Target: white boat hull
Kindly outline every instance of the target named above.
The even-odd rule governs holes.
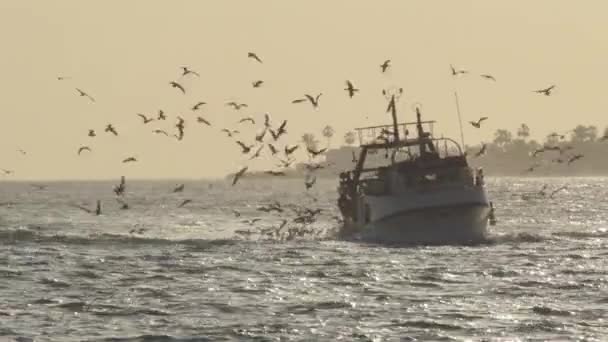
[[[356,237],[361,240],[370,242],[404,244],[465,244],[485,241],[487,236],[487,227],[490,208],[484,205],[471,205],[469,206],[458,206],[408,211],[362,225],[357,231]]]

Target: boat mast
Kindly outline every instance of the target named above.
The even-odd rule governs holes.
[[[397,117],[395,100],[395,96],[394,93],[391,97],[390,104],[392,118],[393,122],[393,126],[394,140],[395,142],[399,142],[400,138],[399,136],[398,121]]]
[[[459,102],[458,96],[456,91],[454,92],[455,98],[456,106],[458,117],[460,129],[461,140],[462,148],[465,148],[464,135],[463,131],[461,115],[460,111]]]

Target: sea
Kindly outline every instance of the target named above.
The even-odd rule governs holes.
[[[302,179],[245,179],[234,187],[227,181],[128,181],[124,198],[130,209],[122,209],[111,188],[119,181],[36,183],[0,182],[0,341],[452,341],[607,341],[608,333],[608,178],[486,178],[487,188],[496,210],[497,225],[490,227],[488,240],[475,245],[419,246],[388,246],[338,239],[336,179],[321,179],[308,191]],[[293,229],[293,218],[305,208],[322,210],[301,234],[260,234],[288,220],[283,232]],[[278,200],[283,212],[257,210]],[[96,200],[102,201],[102,215],[94,215]],[[179,183],[185,183],[183,192],[172,192]],[[550,192],[563,186],[568,187],[549,197]]]

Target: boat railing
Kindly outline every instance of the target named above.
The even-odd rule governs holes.
[[[394,142],[395,137],[394,132],[394,125],[381,125],[379,126],[374,126],[354,128],[358,135],[360,145],[366,145],[381,142]],[[416,122],[406,122],[397,124],[397,128],[399,132],[399,136],[407,139],[409,135],[412,136],[416,130],[415,128],[418,123]],[[420,121],[423,127],[425,132],[430,132],[432,137],[433,132],[433,128],[435,121]]]

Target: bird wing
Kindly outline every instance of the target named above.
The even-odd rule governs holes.
[[[353,84],[352,85],[351,81],[347,80],[346,82],[348,90],[350,91],[350,90],[354,89]]]
[[[301,103],[307,100],[305,99],[296,99],[292,101],[292,103],[297,104],[297,103]]]
[[[478,123],[482,123],[481,122],[488,119],[488,117],[481,117],[478,122]]]
[[[310,95],[306,94],[305,96],[314,106],[315,102],[315,99]]]
[[[278,130],[280,132],[284,131],[285,128],[287,123],[287,120],[284,120],[282,124],[280,126]]]

